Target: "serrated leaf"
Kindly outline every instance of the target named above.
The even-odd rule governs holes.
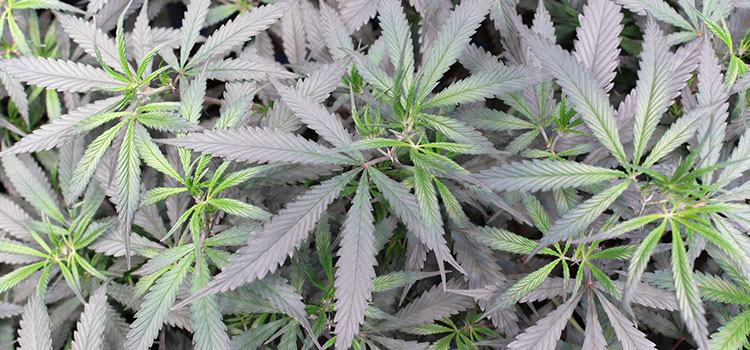
[[[209,285],[181,303],[185,304],[201,296],[234,289],[246,283],[259,279],[276,270],[284,261],[302,242],[313,228],[327,207],[335,200],[346,185],[360,171],[356,169],[327,180],[318,185],[314,186],[291,202],[265,225],[262,230],[253,234],[245,247],[241,248],[229,260],[229,264],[223,267],[222,272],[215,276]]]
[[[389,178],[381,172],[371,167],[368,172],[374,184],[375,184],[396,214],[413,234],[414,233],[429,249],[435,251],[439,261],[439,266],[445,261],[454,266],[460,269],[450,253],[445,239],[442,234],[442,217],[433,218],[433,220],[439,220],[439,223],[432,223],[431,227],[440,231],[431,233],[425,220],[425,213],[424,213],[417,195],[412,195],[409,190]],[[430,180],[429,186],[433,186]]]
[[[656,245],[661,239],[666,227],[666,220],[663,220],[661,224],[650,232],[638,247],[633,256],[628,267],[627,279],[624,288],[622,301],[626,310],[629,310],[629,303],[631,299],[631,290],[633,290],[640,281],[642,275],[645,270],[652,253]]]
[[[635,120],[633,125],[634,163],[638,164],[655,129],[663,114],[667,109],[672,93],[668,90],[672,74],[672,67],[673,55],[670,53],[666,38],[657,26],[656,22],[652,19],[647,24],[644,41],[636,90],[636,101]]]
[[[380,330],[392,330],[429,323],[455,314],[474,306],[474,298],[445,291],[438,284],[422,294],[416,299],[402,308],[395,314],[393,319],[385,322],[376,328]],[[447,290],[461,289],[465,284],[454,279],[447,281]]]
[[[36,152],[50,149],[59,146],[68,142],[75,137],[77,132],[75,126],[90,116],[103,112],[112,106],[123,97],[115,96],[88,104],[80,107],[42,126],[29,135],[23,138],[8,149],[0,153],[2,155],[29,152]]]
[[[492,69],[475,73],[467,78],[453,83],[422,104],[420,108],[424,109],[464,103],[468,103],[480,101],[493,97],[499,97],[514,92],[541,82],[542,76],[537,70],[518,66],[499,66]]]
[[[87,21],[82,18],[68,15],[61,14],[56,17],[69,37],[92,58],[97,58],[97,51],[105,64],[114,69],[122,72],[115,42],[92,22]]]
[[[95,89],[120,88],[127,86],[124,82],[110,77],[104,70],[80,63],[49,58],[27,57],[22,57],[0,61],[0,68],[17,79],[27,83],[59,91],[82,92],[90,91]]]
[[[560,261],[557,259],[536,270],[520,279],[498,297],[490,310],[486,311],[488,313],[512,306],[544,282],[551,272],[558,264]]]
[[[445,116],[425,114],[421,114],[419,118],[430,127],[440,132],[450,139],[451,139],[457,142],[474,146],[480,149],[484,152],[490,153],[495,151],[495,150],[491,142],[479,132],[472,127],[460,121]]]
[[[173,139],[163,139],[158,142],[183,147],[230,160],[249,162],[287,163],[308,164],[349,164],[353,161],[315,142],[305,139],[298,135],[272,129],[253,127],[235,129],[207,131]]]
[[[665,1],[661,0],[617,0],[618,3],[629,10],[644,16],[647,13],[659,20],[689,31],[694,31],[693,27],[673,8]]]
[[[459,57],[463,49],[467,46],[471,37],[484,19],[491,6],[491,2],[486,0],[468,0],[457,5],[446,21],[439,32],[432,48],[426,56],[426,60],[424,64],[419,70],[418,74],[420,83],[416,101],[424,101],[428,94],[432,92],[442,77]]]
[[[121,122],[100,135],[93,141],[89,144],[81,159],[76,166],[70,186],[70,191],[69,200],[77,199],[79,195],[83,192],[91,179],[101,159],[109,148],[118,131],[125,125]]]
[[[233,199],[229,198],[212,198],[208,203],[223,211],[233,215],[260,220],[266,220],[271,216],[266,211],[256,206]]]
[[[324,3],[320,3],[320,13],[321,29],[325,38],[326,45],[333,58],[338,59],[342,58],[346,56],[346,50],[354,50],[351,38],[341,18],[335,9]]]
[[[571,298],[559,307],[540,320],[533,326],[526,329],[525,332],[517,336],[513,342],[508,345],[508,350],[541,350],[554,349],[562,331],[568,323],[568,320],[572,315],[582,295],[580,292],[577,296]]]
[[[615,72],[619,62],[619,46],[621,41],[619,36],[623,29],[622,21],[623,17],[620,6],[611,1],[601,0],[590,0],[583,8],[582,14],[577,17],[580,24],[576,31],[576,38],[574,45],[576,58],[586,66],[592,73],[593,78],[597,81],[599,86],[605,93],[610,91],[614,84]]]
[[[33,205],[40,212],[61,223],[65,221],[65,217],[59,207],[56,200],[53,196],[53,192],[44,173],[33,162],[30,158],[25,162],[15,156],[11,155],[2,157],[2,163],[5,173],[14,187],[26,201]]]
[[[134,216],[139,207],[141,196],[141,177],[140,158],[137,151],[134,138],[134,133],[135,121],[131,121],[126,130],[119,153],[115,178],[117,182],[116,205],[120,230],[124,237],[125,248],[128,252],[130,248],[130,240],[131,224]]]
[[[709,349],[707,324],[704,307],[700,299],[700,295],[697,284],[694,282],[692,269],[689,262],[688,262],[680,231],[677,227],[677,223],[671,222],[672,226],[672,241],[673,245],[671,257],[673,279],[677,300],[679,304],[681,317],[700,349]]]
[[[324,139],[336,147],[343,147],[353,143],[352,139],[337,116],[329,112],[325,107],[318,103],[315,103],[312,99],[296,90],[285,88],[281,88],[279,92],[286,105],[291,109],[300,120],[317,133]]]
[[[711,335],[710,346],[711,349],[724,350],[731,350],[740,349],[747,341],[747,337],[750,332],[750,310],[746,310],[735,316],[728,322],[719,328],[717,332]]]
[[[215,295],[209,295],[198,299],[190,305],[190,316],[193,333],[193,344],[195,349],[204,350],[228,350],[230,347],[230,341],[226,331],[226,326],[223,321]],[[211,276],[206,259],[201,259],[195,269],[190,291],[193,293],[201,289],[209,283]]]
[[[149,128],[165,132],[183,132],[194,131],[198,129],[196,126],[187,120],[181,117],[176,113],[164,111],[153,111],[151,112],[141,113],[137,115],[137,118],[140,123]]]
[[[588,294],[586,321],[583,346],[582,349],[602,350],[606,350],[607,346],[607,342],[604,336],[604,333],[600,323],[598,317],[592,294]]]
[[[244,12],[234,19],[229,21],[214,32],[206,40],[192,57],[187,65],[187,68],[195,67],[199,64],[214,57],[222,57],[233,48],[242,44],[269,27],[279,19],[290,5],[289,2],[279,2],[281,3],[261,6],[256,8],[251,11]]]
[[[378,7],[379,19],[382,30],[382,37],[384,38],[385,46],[391,62],[394,67],[401,65],[404,72],[406,81],[410,81],[412,76],[415,64],[414,59],[414,50],[410,35],[411,30],[400,1],[395,0],[380,0]],[[386,86],[390,88],[392,84]]]
[[[203,26],[209,13],[209,9],[211,2],[207,0],[191,0],[188,4],[182,23],[181,30],[182,38],[180,48],[180,67],[184,66]]]
[[[505,166],[492,168],[481,172],[478,177],[491,188],[496,191],[544,191],[582,186],[597,183],[602,181],[625,176],[623,172],[570,161],[544,160],[534,160],[530,161],[515,162]]]
[[[565,214],[562,218],[558,219],[540,241],[539,245],[535,248],[535,252],[542,248],[554,243],[569,239],[580,234],[604,212],[626,190],[630,183],[630,180],[626,180],[603,191],[593,196]]]
[[[334,284],[337,288],[335,293],[336,303],[334,307],[336,311],[334,322],[336,322],[336,347],[345,349],[349,347],[364,320],[364,316],[372,296],[370,290],[374,288],[375,267],[377,263],[374,230],[375,232],[374,220],[367,176],[365,171],[361,178],[341,232],[341,238]]]
[[[130,350],[146,350],[150,348],[154,340],[157,336],[165,321],[170,309],[174,303],[178,289],[182,284],[187,274],[189,268],[195,255],[189,254],[162,276],[154,285],[146,295],[140,309],[135,316],[135,320],[131,325],[127,337],[125,347]]]
[[[562,88],[563,93],[569,98],[575,110],[579,112],[586,125],[597,139],[603,144],[620,163],[627,164],[627,159],[620,138],[614,114],[614,110],[604,92],[588,70],[572,56],[559,46],[547,43],[536,37],[529,37],[530,49],[541,62],[543,66],[557,81]]]
[[[24,350],[52,350],[52,340],[50,336],[50,319],[42,297],[36,294],[29,298],[29,300],[24,309],[20,323],[20,327],[18,331],[18,339],[19,349]]]
[[[623,350],[644,350],[651,349],[656,350],[655,345],[641,332],[613,305],[602,295],[597,291],[595,291],[603,308],[609,319],[610,323],[614,329],[618,340],[621,342]]]
[[[101,349],[104,343],[103,338],[105,328],[107,299],[106,292],[106,283],[95,290],[84,307],[84,311],[81,315],[74,334],[74,339],[71,344],[71,350],[94,350]]]

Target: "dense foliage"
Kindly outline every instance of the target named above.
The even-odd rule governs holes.
[[[71,4],[56,0],[6,0],[0,18],[0,81],[3,85],[0,217],[0,347],[28,349],[462,349],[750,349],[750,89],[747,56],[750,49],[750,0],[591,0],[587,1],[441,0],[283,0],[263,4],[246,0],[92,0]]]

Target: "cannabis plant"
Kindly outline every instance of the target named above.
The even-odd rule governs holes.
[[[68,4],[54,0],[7,1],[0,17],[0,81],[3,86],[0,217],[0,345],[28,349],[493,349],[738,349],[750,346],[750,206],[750,143],[747,60],[750,6],[746,1],[589,0],[585,1],[476,0],[378,1],[115,0]]]

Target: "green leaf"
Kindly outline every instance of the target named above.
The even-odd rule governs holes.
[[[506,94],[521,90],[526,87],[534,85],[542,81],[541,75],[537,70],[519,66],[499,66],[492,69],[475,73],[467,78],[453,83],[441,91],[421,105],[419,109],[425,109],[444,106],[481,101],[489,98],[502,96]]]
[[[130,240],[131,224],[136,211],[138,210],[141,196],[141,181],[140,177],[141,173],[140,162],[134,139],[134,133],[135,121],[130,121],[125,133],[120,150],[118,160],[115,178],[117,182],[116,203],[116,208],[118,215],[118,221],[120,228],[120,232],[124,235],[124,239],[126,251],[130,250]]]
[[[141,309],[135,314],[135,320],[130,327],[125,345],[126,348],[132,350],[146,350],[150,348],[154,340],[159,333],[170,309],[173,305],[179,288],[182,284],[186,276],[195,255],[189,254],[180,260],[180,262],[173,267],[162,276],[150,290],[146,295],[141,305]]]
[[[434,90],[441,78],[455,62],[469,42],[471,37],[484,19],[491,6],[491,2],[486,0],[468,0],[457,5],[446,21],[438,34],[431,51],[428,54],[425,63],[419,70],[418,74],[420,82],[416,101],[421,102]]]
[[[615,170],[607,169],[576,162],[551,160],[534,160],[530,161],[515,162],[505,166],[492,168],[481,172],[479,178],[495,191],[543,191],[583,186],[615,178],[625,177],[625,173]]]
[[[617,125],[614,115],[614,110],[604,92],[584,65],[560,47],[543,41],[537,37],[533,37],[529,42],[531,50],[551,75],[556,79],[562,90],[572,103],[575,110],[580,114],[586,125],[592,133],[611,153],[621,164],[627,164],[627,159],[621,142]]]
[[[172,166],[167,159],[159,149],[158,145],[153,142],[147,130],[139,125],[136,125],[135,132],[135,144],[138,152],[148,166],[171,177],[180,182],[184,182],[182,178]]]
[[[36,263],[19,268],[3,275],[0,279],[0,293],[4,292],[15,286],[15,285],[24,280],[32,274],[44,266],[48,262],[44,261],[41,261]]]
[[[539,286],[540,286],[558,264],[561,260],[557,259],[525,276],[516,282],[499,296],[496,299],[493,305],[490,309],[485,311],[486,315],[495,311],[513,306],[520,300]]]
[[[86,187],[94,173],[104,153],[109,147],[116,134],[125,123],[121,122],[103,133],[90,143],[83,156],[77,165],[71,180],[70,189],[70,200],[77,199]]]
[[[142,205],[146,206],[155,204],[172,196],[187,191],[187,188],[183,187],[158,187],[150,190],[145,193],[143,198]]]
[[[327,180],[313,187],[290,203],[269,221],[265,225],[261,231],[254,233],[247,246],[240,249],[229,259],[229,263],[222,270],[208,285],[180,304],[186,304],[202,296],[234,289],[244,284],[259,279],[276,270],[286,259],[302,242],[313,229],[327,207],[335,200],[346,185],[360,171],[356,169]]]
[[[226,326],[223,321],[215,295],[209,295],[199,298],[190,305],[190,317],[192,325],[193,335],[193,344],[195,349],[216,350],[228,350],[230,347],[230,341],[226,331]],[[211,276],[206,259],[201,259],[197,264],[191,286],[191,294],[206,286],[209,283]]]
[[[682,319],[685,323],[688,330],[701,349],[709,349],[707,324],[704,307],[700,299],[700,295],[697,284],[694,281],[692,269],[686,255],[686,252],[678,225],[673,221],[671,221],[672,231],[672,272],[676,295],[680,310],[680,314]]]
[[[212,198],[208,203],[223,211],[233,215],[260,220],[266,220],[272,215],[261,208],[234,199],[226,198]]]
[[[340,348],[347,348],[359,331],[360,325],[364,322],[364,318],[374,285],[373,279],[376,275],[374,266],[377,264],[374,232],[375,228],[366,170],[361,177],[341,232],[341,238],[334,284],[336,288],[335,296],[336,300],[335,306],[336,314],[334,320],[336,324],[335,332],[337,337],[336,346]]]
[[[479,242],[493,249],[522,255],[530,254],[538,244],[534,241],[501,228],[487,227],[477,227],[474,231],[474,236],[477,240]],[[539,252],[543,254],[558,255],[548,248],[544,248]]]
[[[731,350],[740,349],[747,341],[747,337],[750,332],[750,310],[746,310],[735,316],[728,322],[719,328],[717,332],[711,335],[710,346],[711,349],[722,350]]]
[[[646,268],[654,248],[661,239],[666,227],[667,220],[663,220],[661,224],[657,228],[653,229],[638,247],[633,256],[628,267],[627,279],[624,288],[622,301],[625,308],[630,313],[630,304],[632,291],[636,288],[641,279],[642,275]]]
[[[649,14],[659,20],[689,31],[694,31],[694,28],[673,8],[665,1],[661,0],[619,0],[618,2],[630,11],[643,15]]]
[[[533,253],[551,244],[566,240],[581,234],[592,223],[623,193],[630,183],[630,180],[626,180],[603,191],[593,196],[565,214],[562,218],[558,219],[550,228],[550,229],[543,237]]]

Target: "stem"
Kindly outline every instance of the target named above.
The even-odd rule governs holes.
[[[382,161],[388,160],[392,159],[388,156],[382,156],[371,160],[367,162],[362,165],[365,168],[367,168]]]

